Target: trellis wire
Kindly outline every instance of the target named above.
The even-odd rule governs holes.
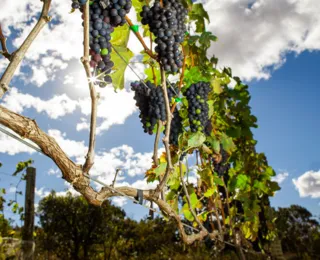
[[[137,204],[142,206],[162,216],[164,216],[162,212],[159,211],[144,204],[140,204],[139,201],[125,194],[98,180],[87,174],[84,174],[85,177],[99,184],[104,186],[106,188],[125,197],[130,200],[136,202]],[[39,148],[27,142],[20,137],[16,135],[11,133],[0,126],[0,132],[1,132],[11,137],[25,145],[46,156],[50,158],[47,154],[46,154]],[[195,228],[192,226],[182,222],[182,225],[186,227],[190,228],[195,231],[200,232],[200,230]],[[238,247],[238,246],[229,242],[218,239],[213,239],[224,243],[230,245],[234,247]],[[248,252],[247,248],[239,247],[246,252]]]

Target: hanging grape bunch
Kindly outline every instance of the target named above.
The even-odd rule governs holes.
[[[144,132],[152,135],[154,128],[158,121],[158,120],[165,121],[166,119],[166,115],[165,104],[163,94],[161,87],[157,87],[149,81],[144,83],[138,81],[131,83],[131,88],[135,93],[134,99],[136,100],[136,105],[140,111],[140,118],[144,128]]]
[[[180,44],[184,41],[184,37],[186,29],[185,22],[188,12],[178,0],[163,0],[163,7],[158,0],[156,0],[152,7],[144,6],[143,10],[140,14],[142,18],[141,23],[150,27],[150,31],[157,37],[155,41],[157,44],[155,50],[158,54],[159,60],[164,67],[164,71],[176,73],[183,65],[183,55],[180,49]]]
[[[191,85],[184,94],[185,94],[189,104],[188,111],[191,132],[196,132],[198,131],[203,132],[205,129],[209,121],[208,115],[209,109],[207,102],[208,100],[208,95],[211,90],[210,83],[203,82],[199,82]]]
[[[130,10],[132,6],[131,0],[94,0],[90,2],[90,21],[89,30],[90,34],[89,39],[91,62],[90,60],[90,66],[93,70],[93,76],[98,78],[99,86],[104,87],[108,84],[112,83],[112,80],[109,74],[110,74],[114,65],[111,59],[112,46],[110,41],[112,32],[114,31],[114,27],[120,26],[126,23],[125,16]],[[72,9],[79,9],[83,13],[83,6],[86,4],[87,0],[72,0]]]
[[[224,150],[222,145],[220,145],[220,151],[221,157],[219,161],[219,162],[214,158],[213,157],[214,172],[215,172],[221,177],[227,178],[228,176],[228,172],[230,168],[230,163],[227,162],[229,157],[229,154]]]

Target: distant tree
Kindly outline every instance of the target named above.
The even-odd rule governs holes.
[[[110,205],[107,200],[100,208],[89,204],[83,197],[73,197],[70,193],[65,197],[58,196],[53,192],[47,197],[40,201],[39,205],[40,223],[43,229],[38,232],[39,236],[38,243],[44,251],[52,252],[62,259],[92,259],[89,254],[96,255],[100,254],[96,244],[104,245],[106,250],[106,242],[110,244],[111,240],[116,240],[121,233],[116,232],[116,228],[119,226],[118,223],[123,221],[125,214],[121,209]],[[104,250],[103,255],[111,254]]]
[[[309,211],[305,208],[298,205],[292,205],[288,208],[279,208],[276,212],[277,219],[276,224],[278,231],[279,237],[282,242],[282,246],[284,253],[295,253],[299,259],[320,259],[320,227],[319,222],[314,219]]]

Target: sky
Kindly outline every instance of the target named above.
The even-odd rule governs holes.
[[[318,134],[320,105],[318,101],[320,94],[317,69],[320,62],[320,2],[316,0],[229,0],[208,0],[203,2],[210,16],[211,23],[206,28],[220,39],[210,47],[209,52],[219,58],[219,67],[227,66],[232,68],[233,74],[241,77],[250,87],[252,113],[258,117],[259,128],[254,130],[255,137],[258,141],[257,150],[266,154],[270,165],[278,172],[275,178],[282,188],[271,200],[272,206],[283,207],[298,204],[305,207],[315,215],[320,215],[320,165],[319,150],[320,138]],[[79,14],[70,14],[70,1],[53,0],[51,12],[52,20],[51,24],[42,30],[16,73],[10,90],[0,102],[3,106],[36,120],[40,127],[55,139],[73,160],[81,164],[87,151],[90,110],[90,99],[84,71],[79,61],[82,54],[81,21]],[[98,109],[98,128],[96,161],[91,174],[107,184],[111,184],[117,168],[121,166],[122,170],[116,185],[131,185],[141,189],[150,187],[144,180],[144,172],[150,167],[154,137],[144,134],[142,128],[129,84],[138,78],[128,69],[126,75],[126,89],[116,94],[112,88],[99,89],[101,97]],[[33,151],[7,136],[0,134],[0,161],[4,164],[0,171],[0,186],[8,190],[7,200],[13,199],[19,178],[11,176],[17,162],[32,159],[37,170],[36,191],[36,204],[53,189],[63,196],[68,190],[75,194],[73,190],[61,177],[61,173],[50,159]],[[2,0],[0,19],[5,33],[8,37],[8,47],[11,52],[20,45],[35,24],[38,13],[41,9],[41,2],[37,0],[27,0],[22,3],[14,1]],[[122,198],[115,198],[113,203],[124,208],[129,216],[138,219],[145,216],[149,211]],[[130,37],[129,46],[136,55],[143,49],[134,37]],[[3,72],[8,61],[0,57],[0,76]],[[134,69],[143,78],[142,65],[133,64]],[[18,190],[24,190],[24,182],[18,185]],[[14,217],[7,209],[4,214],[8,217]],[[129,15],[135,21],[133,9]],[[23,199],[20,195],[19,202],[23,205]]]

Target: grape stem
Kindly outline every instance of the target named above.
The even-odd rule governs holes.
[[[91,100],[91,115],[89,145],[88,151],[85,162],[83,168],[83,173],[88,173],[92,167],[94,163],[95,150],[96,136],[97,116],[97,112],[98,100],[99,96],[96,91],[95,86],[93,82],[89,80],[92,76],[89,61],[89,34],[90,36],[89,29],[90,24],[89,17],[89,2],[88,0],[84,7],[83,13],[84,17],[84,55],[81,59],[85,70],[88,81],[89,88]]]
[[[38,35],[42,29],[51,19],[51,18],[48,14],[51,4],[51,0],[42,0],[43,4],[42,12],[38,21],[30,33],[22,44],[17,51],[11,54],[10,62],[2,76],[0,80],[0,100],[9,89],[9,85],[17,68],[20,64],[29,48]],[[1,40],[2,48],[5,40]],[[4,48],[2,53],[7,51]]]
[[[0,51],[0,55],[1,54],[10,61],[12,57],[12,54],[10,54],[7,48],[6,42],[7,38],[5,37],[3,33],[1,23],[0,26],[0,40],[2,48],[2,51]]]
[[[170,138],[171,123],[172,119],[172,114],[170,108],[170,102],[168,96],[166,82],[166,77],[164,69],[162,65],[160,64],[161,77],[163,94],[165,102],[166,110],[166,126],[165,135],[163,139],[163,143],[165,147],[166,153],[167,166],[166,171],[163,178],[160,182],[160,183],[157,187],[155,192],[155,196],[158,197],[159,193],[163,191],[170,173],[174,170],[171,159],[171,155],[169,142]]]
[[[152,58],[158,61],[158,60],[157,56],[154,55],[152,51],[152,50],[149,49],[146,44],[143,38],[139,32],[134,32],[134,33],[142,45],[146,53]],[[131,20],[127,15],[125,18],[127,22],[130,27],[134,25]]]

